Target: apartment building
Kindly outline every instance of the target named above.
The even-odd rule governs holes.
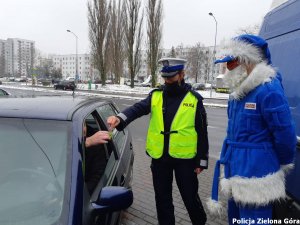
[[[4,76],[5,74],[5,47],[6,41],[0,39],[0,76]]]
[[[63,79],[65,79],[68,77],[76,77],[76,54],[68,54],[66,55],[52,55],[48,57],[52,60],[54,68],[61,70]],[[97,69],[95,69],[92,63],[92,56],[89,54],[78,54],[78,79],[83,81],[92,80],[99,78],[99,73]],[[201,51],[206,57],[204,62],[199,59],[201,66],[199,69],[199,74],[204,74],[206,73],[209,78],[214,80],[217,75],[220,68],[212,66],[212,61],[213,47],[201,47]],[[150,70],[148,66],[148,59],[147,50],[142,50],[140,56],[141,64],[140,69],[136,75],[135,79],[141,82],[145,80],[150,74]],[[176,57],[188,59],[190,55],[191,48],[179,48],[181,47],[175,49],[175,53]],[[172,49],[162,49],[162,57],[171,57]],[[128,65],[126,61],[124,63],[124,70],[123,75],[125,78],[129,78],[129,74]],[[187,64],[186,68],[186,72],[187,76],[194,77],[190,64]],[[157,73],[159,73],[160,66],[158,69]],[[108,79],[113,75],[110,74]],[[213,69],[213,73],[211,74],[212,69]]]
[[[172,57],[173,53],[176,57],[186,59],[187,63],[185,67],[186,80],[193,83],[197,80],[197,82],[214,82],[216,77],[219,75],[220,65],[213,65],[214,59],[214,46],[202,47],[197,47],[197,54],[194,53],[196,47],[187,47],[179,46],[172,49],[162,49],[162,57]],[[216,52],[218,48],[217,46]],[[197,75],[197,79],[196,78]]]
[[[0,70],[1,76],[12,76],[16,77],[27,76],[30,70],[34,65],[35,43],[34,41],[16,38],[9,38],[6,40],[0,40]]]
[[[65,79],[69,77],[76,77],[76,54],[68,54],[66,55],[51,55],[50,58],[52,59],[54,68],[61,70],[63,79]],[[84,81],[90,80],[90,79],[94,80],[94,79],[98,74],[98,73],[92,64],[91,55],[89,54],[78,54],[78,79]]]

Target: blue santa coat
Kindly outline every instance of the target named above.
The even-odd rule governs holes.
[[[258,87],[241,100],[230,100],[228,106],[228,122],[227,137],[223,155],[231,147],[231,159],[229,163],[230,169],[230,173],[225,177],[235,176],[250,177],[261,177],[279,170],[280,165],[292,163],[294,152],[295,135],[288,104],[284,96],[280,82],[277,78],[273,78],[272,81]],[[260,166],[256,165],[260,162]]]
[[[220,174],[219,164],[224,164],[224,177],[221,181],[221,186],[228,198],[232,198],[238,203],[245,205],[254,205],[259,206],[266,205],[274,201],[285,197],[285,171],[283,168],[288,167],[292,164],[296,147],[296,138],[294,126],[287,101],[285,97],[279,76],[271,66],[261,63],[253,71],[236,91],[232,95],[228,103],[228,121],[227,136],[224,142],[220,159],[217,163],[215,172],[212,195],[212,199],[216,202],[218,199],[218,182]]]

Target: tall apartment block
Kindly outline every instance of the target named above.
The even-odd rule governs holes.
[[[33,41],[23,39],[13,38],[9,38],[6,40],[0,40],[0,76],[14,76],[12,77],[28,76],[30,72],[34,65],[35,46],[35,42]]]

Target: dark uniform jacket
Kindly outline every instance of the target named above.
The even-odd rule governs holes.
[[[159,90],[163,90],[163,108],[164,130],[166,132],[170,131],[171,124],[180,104],[188,91],[192,92],[198,99],[197,109],[196,113],[195,122],[195,129],[198,133],[197,152],[195,159],[195,168],[207,168],[208,164],[208,148],[209,150],[207,131],[207,121],[206,112],[202,102],[203,98],[198,92],[191,90],[191,85],[187,84],[183,82],[181,86],[171,87],[165,86],[163,85]],[[151,112],[151,98],[152,92],[158,89],[155,89],[144,99],[130,107],[126,109],[117,116],[120,118],[120,123],[117,127],[118,131],[124,129],[129,123],[138,118]],[[169,135],[165,135],[164,144],[164,152],[162,158],[159,160],[183,160],[172,158],[168,153],[169,139]]]

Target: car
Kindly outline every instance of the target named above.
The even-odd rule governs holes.
[[[134,86],[139,87],[137,86],[141,86],[141,84],[138,80],[134,80]],[[125,81],[125,85],[126,85],[130,86],[131,84],[131,80],[129,79]]]
[[[144,82],[140,84],[142,87],[151,87],[151,83],[144,83]]]
[[[299,88],[300,78],[299,74],[300,70],[299,66],[300,62],[299,51],[300,41],[300,22],[300,1],[294,0],[281,1],[282,4],[270,11],[264,18],[259,34],[262,37],[267,40],[271,55],[272,63],[279,71],[282,75],[282,83],[289,103],[291,114],[294,120],[295,124],[297,139],[297,146],[294,163],[294,167],[286,177],[286,192],[288,196],[286,199],[276,203],[275,208],[274,217],[283,221],[287,218],[290,219],[300,219],[300,139],[300,93]]]
[[[70,90],[74,91],[76,87],[76,85],[74,81],[64,80],[62,81],[61,81],[56,84],[54,84],[54,89]]]
[[[75,81],[75,77],[68,77],[64,80],[72,81]]]
[[[148,75],[144,82],[141,83],[141,86],[144,87],[151,87],[151,82],[152,76],[150,75]]]
[[[57,84],[62,80],[59,78],[53,78],[51,81],[53,85],[56,84]]]
[[[0,96],[7,96],[11,94],[5,90],[1,88],[0,91]]]
[[[199,83],[195,83],[192,85],[192,89],[195,90],[205,90],[205,84]]]
[[[116,105],[110,101],[95,98],[64,96],[35,96],[37,97],[7,98],[0,98],[0,140],[1,158],[6,160],[1,160],[0,181],[0,224],[30,225],[34,224],[53,225],[111,225],[119,224],[120,216],[120,211],[130,206],[133,200],[133,196],[131,188],[132,170],[134,156],[130,131],[126,128],[122,131],[112,130],[112,140],[96,149],[92,153],[104,155],[100,160],[87,160],[89,150],[85,146],[86,133],[92,134],[100,130],[109,130],[106,121],[108,116],[115,115],[119,112]],[[89,167],[98,166],[98,161],[102,167],[101,176],[98,170],[96,176],[100,175],[92,189],[88,189],[88,183],[87,178],[92,170],[88,170]],[[87,127],[88,132],[83,131]]]

